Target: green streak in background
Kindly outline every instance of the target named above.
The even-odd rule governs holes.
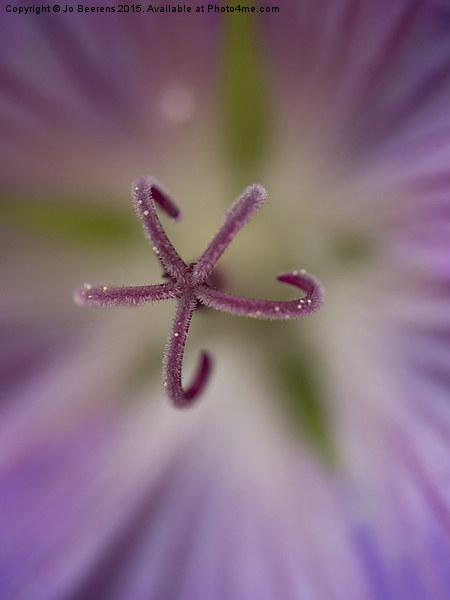
[[[115,211],[108,207],[98,204],[85,205],[76,201],[60,203],[54,203],[47,200],[36,199],[32,202],[20,199],[1,200],[0,213],[3,222],[18,230],[27,230],[51,240],[61,241],[72,244],[93,246],[114,245],[131,242],[135,234],[135,227],[132,219],[124,215],[119,211]]]
[[[261,376],[280,412],[294,435],[300,437],[322,460],[330,468],[339,468],[340,460],[337,444],[335,443],[329,395],[323,384],[326,379],[320,359],[316,354],[313,347],[306,338],[302,341],[298,336],[299,329],[301,332],[303,318],[296,321],[262,321],[250,319],[245,321],[245,335],[254,336],[256,347],[265,354],[261,366]],[[312,316],[304,319],[313,319],[316,317]]]
[[[268,101],[263,73],[263,57],[260,51],[257,33],[257,21],[252,14],[232,13],[225,20],[225,56],[224,93],[225,135],[227,150],[231,163],[231,167],[239,173],[247,172],[259,164],[267,148],[268,142],[268,128],[269,114]]]
[[[342,233],[330,237],[330,256],[336,261],[348,268],[356,266],[366,266],[373,260],[375,253],[375,244],[367,237],[350,232]]]
[[[320,392],[320,383],[318,379],[318,374],[311,360],[304,356],[291,356],[281,355],[276,366],[279,380],[283,393],[280,399],[284,400],[291,425],[298,429],[329,465],[336,466],[338,462],[338,458],[336,454],[326,408],[323,397]]]

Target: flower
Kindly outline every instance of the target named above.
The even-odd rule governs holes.
[[[448,118],[448,19],[442,2],[286,2],[278,14],[182,15],[77,13],[57,14],[6,15],[1,24],[2,70],[1,122],[3,263],[2,316],[2,401],[0,417],[0,596],[24,600],[76,598],[191,600],[222,597],[228,600],[317,598],[406,599],[446,598],[449,588],[448,357],[449,353]],[[161,275],[147,260],[122,194],[131,181],[146,171],[169,183],[186,208],[185,227],[176,232],[180,256],[198,256],[204,233],[213,229],[227,201],[251,181],[261,181],[273,200],[222,258],[223,289],[237,294],[273,297],[267,274],[301,262],[327,286],[327,303],[298,328],[282,322],[264,324],[200,310],[190,330],[190,346],[205,344],[221,358],[200,404],[180,413],[164,403],[158,382],[161,353],[156,350],[170,317],[169,307],[114,307],[85,312],[71,305],[72,284],[86,277],[134,284]]]
[[[266,200],[266,191],[260,186],[254,185],[247,188],[225,215],[222,227],[198,261],[188,266],[181,258],[167,237],[158,218],[155,208],[155,202],[174,218],[179,218],[180,211],[152,178],[140,178],[132,186],[135,208],[143,223],[147,236],[155,245],[153,249],[165,270],[163,274],[171,280],[167,283],[149,286],[119,287],[85,285],[74,294],[77,304],[88,306],[138,305],[142,303],[176,298],[180,298],[172,330],[167,343],[167,350],[164,360],[164,384],[174,405],[180,407],[186,406],[200,394],[209,376],[212,361],[207,353],[202,353],[198,372],[193,382],[185,392],[181,387],[181,367],[190,321],[198,303],[234,314],[256,318],[275,319],[291,319],[310,314],[319,308],[323,300],[323,290],[318,281],[304,271],[294,271],[281,274],[277,279],[303,289],[307,294],[305,298],[282,302],[242,298],[228,294],[209,286],[207,282],[217,262],[237,233]]]

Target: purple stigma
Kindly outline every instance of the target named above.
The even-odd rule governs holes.
[[[278,280],[301,289],[307,294],[303,297],[289,301],[270,301],[239,297],[221,291],[211,286],[215,265],[235,236],[265,202],[267,195],[263,187],[257,184],[249,186],[226,213],[221,228],[196,263],[186,264],[177,252],[168,238],[158,218],[155,205],[159,206],[167,215],[176,220],[181,216],[181,211],[155,180],[149,177],[141,177],[132,184],[132,197],[137,214],[142,220],[144,231],[163,267],[166,283],[143,286],[94,286],[87,284],[75,290],[74,299],[81,306],[100,306],[135,305],[169,299],[179,299],[172,329],[167,341],[163,364],[163,383],[168,395],[174,406],[181,408],[191,405],[205,388],[212,369],[212,359],[206,351],[201,353],[196,373],[191,384],[184,390],[182,383],[182,366],[189,326],[194,312],[200,304],[233,314],[262,319],[294,319],[311,314],[321,307],[324,297],[324,289],[317,279],[303,270],[294,270],[278,275]]]

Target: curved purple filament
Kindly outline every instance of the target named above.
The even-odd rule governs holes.
[[[191,384],[184,393],[184,397],[186,400],[190,400],[194,399],[201,394],[209,379],[212,368],[212,359],[210,354],[204,351],[200,355],[197,372]]]
[[[218,232],[194,266],[193,273],[193,280],[196,284],[204,282],[211,273],[219,259],[237,234],[266,201],[267,195],[266,190],[257,183],[246,188],[243,193],[233,204],[224,216],[222,226]]]
[[[180,218],[180,211],[174,202],[162,192],[155,180],[149,177],[142,177],[135,181],[132,187],[132,193],[134,205],[137,215],[141,218],[145,234],[153,244],[153,248],[158,258],[162,264],[166,272],[174,278],[184,282],[189,272],[189,268],[181,258],[168,238],[166,233],[163,228],[156,212],[155,202],[164,210],[164,212],[173,218]]]
[[[164,385],[174,405],[178,407],[183,407],[200,394],[206,384],[208,378],[212,367],[212,361],[207,353],[202,353],[196,376],[190,386],[185,391],[182,386],[182,366],[187,336],[191,319],[197,303],[197,298],[195,294],[191,292],[180,297],[172,328],[168,338],[166,350],[163,363],[163,373]]]
[[[223,292],[204,285],[198,291],[198,299],[207,306],[226,312],[237,315],[263,319],[294,319],[311,314],[320,308],[324,298],[324,289],[318,280],[308,273],[300,271],[291,271],[277,276],[279,281],[293,285],[307,292],[307,295],[303,298],[287,301],[272,301],[241,297]]]
[[[177,205],[167,195],[162,193],[162,192],[154,180],[153,179],[152,188],[152,195],[153,199],[160,207],[166,214],[175,220],[179,220],[182,215],[181,211]]]
[[[138,305],[146,303],[175,298],[179,297],[180,293],[173,281],[167,283],[144,286],[94,286],[87,284],[76,289],[74,293],[74,299],[77,304],[84,306],[96,306],[107,307],[121,305]]]

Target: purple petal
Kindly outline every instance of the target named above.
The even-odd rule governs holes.
[[[178,279],[184,279],[189,271],[188,267],[181,258],[169,240],[160,222],[156,212],[154,204],[155,200],[168,214],[174,218],[178,217],[179,211],[176,206],[167,196],[162,193],[160,188],[152,178],[148,177],[141,177],[132,184],[132,194],[135,207],[138,216],[142,219],[144,230],[147,236],[154,245],[154,250],[165,269],[168,274]],[[156,198],[153,197],[154,189],[156,192]]]
[[[262,205],[266,201],[267,194],[264,188],[257,183],[246,188],[243,193],[230,208],[225,215],[222,227],[203,254],[194,267],[193,274],[193,280],[196,284],[204,281],[208,276],[223,253],[239,231],[246,224]]]
[[[163,366],[163,372],[164,386],[167,390],[169,397],[175,406],[181,408],[191,404],[191,401],[201,393],[208,380],[212,365],[211,357],[206,353],[202,353],[198,370],[191,385],[184,391],[182,387],[182,363],[188,331],[191,319],[197,303],[197,298],[193,295],[187,295],[180,298],[177,311],[175,315],[172,331],[169,334]]]
[[[82,306],[90,306],[105,307],[121,305],[139,305],[148,302],[152,302],[179,297],[180,293],[175,284],[170,282],[161,284],[142,286],[118,287],[102,286],[94,287],[89,284],[80,287],[75,290],[74,297],[75,302]]]
[[[263,319],[294,319],[311,314],[319,309],[323,302],[324,296],[324,289],[318,280],[305,272],[292,271],[278,276],[278,280],[300,288],[308,293],[304,298],[288,301],[270,301],[239,297],[234,295],[225,293],[202,285],[198,291],[198,299],[207,306],[237,315]]]
[[[273,88],[287,136],[291,136],[295,144],[318,145],[327,153],[336,147],[345,146],[350,154],[361,157],[368,152],[434,121],[438,115],[448,115],[448,21],[434,9],[430,1],[410,0],[403,2],[370,2],[354,1],[314,3],[299,3],[294,0],[288,0],[276,20],[269,14],[260,16],[268,49],[268,65],[274,76]]]
[[[184,42],[186,27],[183,16],[170,19],[130,12],[124,20],[119,12],[99,15],[77,13],[78,3],[71,0],[66,4],[75,10],[74,19],[62,22],[58,15],[30,15],[32,19],[1,22],[0,27],[0,48],[3,65],[0,69],[0,118],[2,129],[0,152],[4,166],[0,178],[10,189],[35,193],[36,189],[73,189],[118,189],[132,178],[130,174],[144,172],[149,163],[160,174],[168,162],[162,146],[170,138],[167,148],[178,148],[183,137],[192,147],[192,133],[183,126],[190,122],[202,123],[214,89],[216,60],[220,44],[218,29],[221,25],[219,15],[210,14],[196,15],[196,21],[189,24],[189,45]]]

